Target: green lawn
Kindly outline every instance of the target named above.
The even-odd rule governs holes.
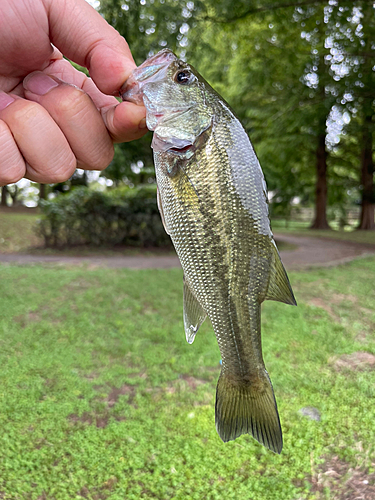
[[[25,252],[31,247],[39,246],[43,245],[43,240],[36,235],[35,228],[40,217],[39,215],[32,212],[31,214],[23,212],[20,213],[7,211],[5,212],[0,212],[0,253],[8,253]]]
[[[120,500],[157,499],[202,500],[225,499],[258,500],[350,499],[351,481],[359,477],[362,488],[374,488],[375,438],[375,372],[370,369],[374,352],[375,258],[366,258],[338,267],[290,274],[298,304],[298,308],[268,301],[263,308],[263,341],[265,361],[274,385],[284,433],[284,450],[280,456],[267,451],[248,435],[224,445],[217,436],[214,423],[214,400],[220,357],[216,341],[209,324],[204,324],[193,345],[186,344],[182,323],[182,273],[179,269],[146,271],[30,266],[1,266],[0,303],[0,498],[7,500],[40,500],[103,499]],[[310,420],[298,412],[305,406],[312,406],[321,412],[321,421]]]
[[[311,237],[328,238],[365,244],[375,245],[375,231],[353,230],[344,231],[342,230],[312,230],[308,228],[310,224],[305,222],[291,221],[286,225],[285,220],[271,220],[272,228],[275,233],[283,233]]]

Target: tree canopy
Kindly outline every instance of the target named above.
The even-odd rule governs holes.
[[[168,47],[193,64],[234,109],[251,137],[263,168],[272,197],[272,209],[287,214],[291,201],[297,199],[306,204],[316,203],[314,227],[328,228],[326,214],[327,204],[339,208],[356,201],[362,204],[361,228],[374,228],[373,143],[375,87],[374,76],[375,60],[374,51],[375,29],[373,2],[365,0],[352,1],[344,0],[248,1],[244,0],[194,1],[168,0],[101,0],[100,12],[127,40],[138,64],[163,47]],[[116,182],[123,180],[129,184],[149,182],[153,179],[150,139],[146,137],[142,141],[118,146],[114,162],[104,174]]]

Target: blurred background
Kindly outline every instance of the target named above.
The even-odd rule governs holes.
[[[287,227],[296,222],[303,228],[345,230],[374,230],[374,173],[373,140],[374,133],[375,61],[374,55],[375,33],[374,9],[372,1],[320,0],[271,1],[266,2],[221,0],[192,1],[174,0],[94,0],[90,3],[125,37],[138,64],[164,47],[168,47],[195,66],[207,80],[228,102],[241,120],[254,145],[268,184],[271,218],[278,225]],[[96,205],[100,197],[110,218],[121,221],[121,206],[127,198],[152,198],[156,188],[149,134],[139,141],[116,145],[115,156],[110,166],[102,173],[77,170],[69,181],[55,185],[40,185],[24,180],[1,189],[1,208],[39,207],[49,220],[41,232],[45,245],[63,245],[82,242],[96,243],[79,234],[57,238],[51,226],[51,211],[57,221],[59,211],[70,205],[71,218],[78,205],[74,191],[78,189],[85,200],[94,195]],[[162,241],[144,241],[150,245],[166,244]],[[144,217],[144,224],[153,224],[153,218]],[[114,243],[121,243],[119,235]],[[129,241],[125,235],[122,244]]]

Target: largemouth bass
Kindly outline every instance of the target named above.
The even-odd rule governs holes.
[[[215,413],[216,429],[223,442],[232,440],[244,433],[251,433],[254,438],[274,452],[280,453],[282,448],[282,432],[273,388],[262,357],[261,336],[261,303],[267,299],[296,304],[290,284],[274,241],[269,222],[266,184],[260,165],[247,134],[229,106],[188,63],[179,60],[170,50],[165,49],[147,60],[133,72],[121,90],[122,99],[144,104],[147,111],[147,127],[154,132],[152,143],[158,189],[158,204],[165,229],[170,236],[180,259],[184,274],[183,318],[187,342],[192,343],[199,328],[208,315],[216,335],[222,358],[222,370],[217,384]]]

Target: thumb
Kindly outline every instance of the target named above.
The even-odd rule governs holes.
[[[67,57],[78,64],[87,68],[96,85],[104,94],[116,94],[131,72],[136,66],[127,43],[123,37],[103,19],[99,13],[84,0],[46,0],[51,42]]]

